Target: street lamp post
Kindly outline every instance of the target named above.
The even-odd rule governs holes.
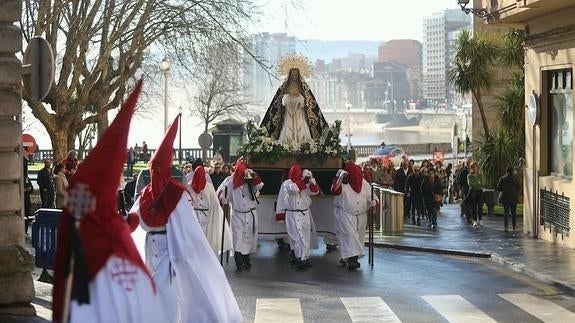
[[[350,110],[352,106],[348,101],[345,105],[345,106],[347,110],[347,150],[348,152],[351,151],[351,138],[350,119]]]
[[[169,58],[165,58],[160,62],[159,66],[160,70],[164,75],[165,80],[164,95],[164,134],[167,130],[168,126],[168,78],[170,74],[171,66],[171,62],[167,59]]]
[[[180,105],[179,110],[180,117],[179,120],[179,165],[182,166],[182,126],[182,108]]]

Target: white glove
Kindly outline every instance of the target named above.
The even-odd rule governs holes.
[[[311,177],[310,182],[311,184],[316,185],[317,185],[317,183],[314,177]]]
[[[229,203],[227,199],[225,198],[221,198],[220,201],[222,205],[227,205]]]
[[[341,170],[341,172],[339,176],[341,178],[342,178],[347,175],[348,175],[348,172],[344,170]]]
[[[306,169],[304,170],[303,171],[302,176],[303,178],[307,177],[311,177],[309,178],[313,177],[313,175],[311,171],[307,169]]]
[[[341,173],[345,170],[341,169],[337,169],[339,170],[337,171],[335,176],[338,177],[340,177]]]

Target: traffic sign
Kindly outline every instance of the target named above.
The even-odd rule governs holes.
[[[22,137],[22,145],[25,149],[24,150],[24,155],[29,156],[33,154],[37,148],[37,144],[34,137],[32,135],[28,134],[23,134]]]
[[[54,72],[55,68],[54,59],[50,44],[43,37],[33,37],[30,40],[23,57],[23,77],[24,89],[33,101],[40,101],[47,96],[51,88],[54,77]]]
[[[433,158],[435,162],[439,161],[443,163],[444,159],[444,155],[442,151],[435,151],[433,154]]]
[[[206,149],[210,148],[213,142],[212,136],[208,133],[203,133],[199,136],[198,141],[198,142],[200,146],[202,149]]]

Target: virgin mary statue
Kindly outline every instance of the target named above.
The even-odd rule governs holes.
[[[287,78],[279,88],[276,93],[264,117],[260,126],[265,127],[270,137],[297,148],[303,143],[311,142],[320,138],[323,130],[328,125],[309,86],[303,79],[303,75],[308,75],[310,71],[310,66],[306,58],[302,56],[288,56],[281,61],[280,70]]]

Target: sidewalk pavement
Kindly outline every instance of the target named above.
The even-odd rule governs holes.
[[[511,269],[552,285],[567,294],[575,296],[575,250],[538,239],[534,239],[522,233],[523,225],[522,218],[517,219],[517,230],[513,232],[504,232],[503,217],[483,217],[484,227],[475,228],[471,225],[466,223],[465,218],[460,216],[460,209],[458,204],[451,204],[442,206],[438,220],[438,227],[434,230],[427,227],[427,221],[422,221],[421,226],[413,226],[410,222],[404,226],[404,235],[399,236],[382,236],[379,232],[375,233],[375,246],[380,247],[411,251],[428,252],[473,257],[488,258]],[[562,239],[560,235],[556,239]]]

